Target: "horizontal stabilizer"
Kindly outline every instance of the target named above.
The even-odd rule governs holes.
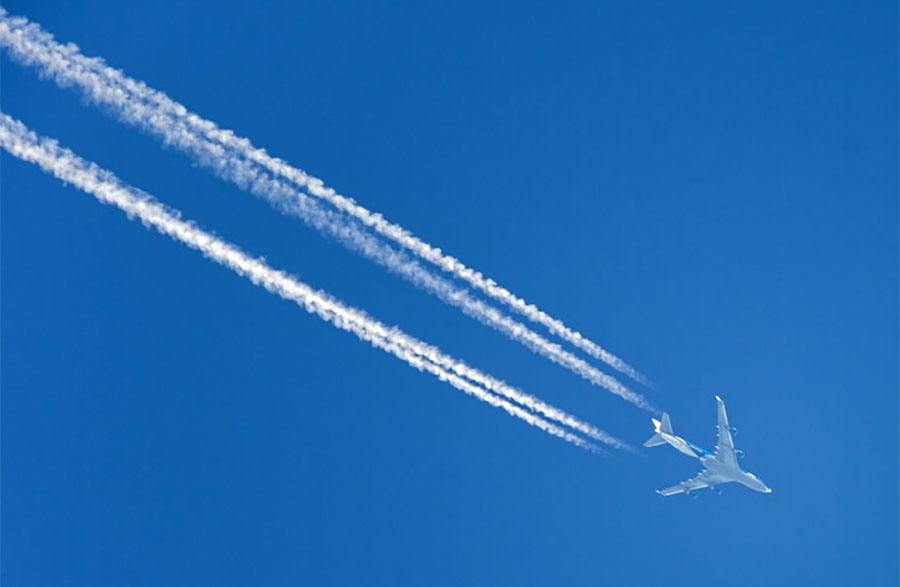
[[[667,443],[668,441],[661,435],[664,434],[673,435],[671,423],[668,414],[664,413],[661,421],[651,417],[654,428],[655,434],[643,444],[646,447],[652,447]]]
[[[642,445],[648,447],[652,447],[667,443],[666,440],[659,434],[655,434]]]
[[[698,449],[680,437],[674,435],[670,419],[668,414],[663,414],[660,421],[651,417],[654,428],[654,435],[644,443],[644,447],[651,447],[666,444],[670,445],[680,452],[691,457],[699,458]]]
[[[668,413],[664,413],[658,427],[658,431],[667,434],[674,434]]]

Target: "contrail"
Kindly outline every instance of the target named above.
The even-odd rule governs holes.
[[[419,257],[426,260],[532,320],[545,326],[553,333],[615,369],[648,386],[648,380],[624,361],[473,269],[421,240],[405,229],[325,186],[323,182],[253,146],[248,139],[242,138],[187,110],[183,105],[106,65],[102,59],[85,57],[74,44],[61,45],[39,26],[19,17],[10,19],[3,10],[0,14],[0,44],[7,47],[14,57],[26,64],[38,66],[61,86],[77,85],[93,101],[113,108],[123,120],[162,137],[164,141],[192,154],[224,177],[268,200],[283,210],[299,216],[305,213],[295,205],[302,195],[279,182],[274,187],[270,178],[253,167],[258,167],[291,182]],[[434,283],[435,277],[423,277],[418,269],[388,265],[388,259],[376,259],[373,247],[357,243],[353,248],[359,251],[369,248],[368,256],[487,324],[509,335],[524,328],[516,322],[503,324],[497,321],[496,312],[479,307],[465,291],[454,288],[450,282]],[[536,344],[544,348],[541,354],[555,356],[561,363],[602,386],[604,378],[584,368],[588,363],[576,364],[548,345],[552,344],[533,333],[526,345]],[[254,188],[259,180],[270,184],[268,194]],[[408,265],[411,261],[397,258],[395,250],[380,253]],[[341,219],[343,231],[350,230]],[[301,203],[299,207],[308,209],[310,205]],[[319,226],[320,230],[335,231]]]
[[[282,271],[275,270],[260,259],[251,257],[233,245],[199,228],[191,222],[182,220],[178,212],[170,210],[149,195],[121,183],[112,173],[82,159],[50,139],[41,139],[19,122],[0,112],[0,145],[16,157],[36,164],[46,171],[94,196],[102,202],[115,205],[132,217],[137,217],[145,224],[181,242],[281,297],[295,302],[309,312],[377,347],[394,355],[416,368],[430,373],[460,390],[505,411],[550,434],[594,452],[601,450],[595,444],[552,423],[540,416],[491,393],[492,391],[575,430],[613,447],[632,450],[628,444],[571,415],[483,373],[394,327],[389,327],[357,309],[347,306],[325,293],[314,289]]]

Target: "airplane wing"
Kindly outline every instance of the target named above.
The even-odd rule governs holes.
[[[715,455],[718,460],[734,467],[739,467],[734,445],[727,417],[725,406],[723,400],[716,395],[718,416],[718,440],[715,452]]]
[[[701,489],[715,485],[708,471],[704,470],[693,478],[682,482],[676,485],[657,491],[660,495],[667,496],[683,493],[687,493],[694,490]]]

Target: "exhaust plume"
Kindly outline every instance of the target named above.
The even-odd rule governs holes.
[[[138,217],[146,227],[151,227],[200,252],[210,259],[229,268],[269,291],[296,303],[312,314],[405,361],[415,368],[432,374],[456,388],[506,412],[550,434],[592,452],[600,451],[597,445],[549,421],[545,417],[613,447],[630,450],[630,446],[607,433],[494,378],[393,327],[388,326],[281,271],[271,268],[263,260],[251,257],[235,246],[181,218],[178,212],[169,209],[147,194],[123,184],[112,173],[82,159],[52,140],[38,137],[20,122],[0,112],[0,145],[13,155],[23,160],[35,163],[45,171],[93,195],[101,202],[116,205],[131,218]]]

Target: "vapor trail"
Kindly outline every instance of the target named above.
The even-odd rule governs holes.
[[[430,373],[460,390],[507,412],[546,432],[588,450],[598,452],[598,446],[489,391],[492,391],[575,430],[616,448],[631,449],[628,445],[597,428],[479,371],[427,344],[370,317],[360,310],[345,305],[321,291],[317,291],[284,272],[273,269],[260,259],[253,258],[229,243],[180,218],[178,212],[170,210],[147,194],[123,184],[110,172],[86,161],[49,139],[40,139],[20,122],[0,112],[0,145],[16,157],[37,164],[46,171],[94,196],[102,202],[115,205],[132,217],[136,216],[145,224],[191,247],[273,293],[292,301],[326,321],[396,356],[416,368]]]
[[[638,398],[612,379],[516,322],[506,318],[494,309],[475,300],[466,292],[439,278],[392,249],[380,250],[373,244],[359,241],[358,226],[349,225],[341,218],[309,219],[310,204],[301,201],[304,195],[265,174],[262,170],[287,180],[378,233],[534,321],[547,327],[551,332],[639,382],[650,384],[644,377],[624,361],[473,269],[418,238],[408,231],[325,186],[323,182],[253,146],[248,139],[242,138],[187,110],[183,105],[106,65],[102,59],[85,57],[74,44],[61,45],[37,25],[22,18],[10,18],[0,8],[0,43],[22,62],[36,66],[62,86],[76,85],[93,101],[113,108],[121,119],[162,137],[164,141],[192,154],[202,163],[287,212],[304,217],[306,221],[340,238],[344,243],[489,325],[592,381],[632,401]],[[322,226],[323,222],[338,221],[338,226]],[[637,405],[651,409],[641,397]],[[256,186],[260,181],[269,187]]]

